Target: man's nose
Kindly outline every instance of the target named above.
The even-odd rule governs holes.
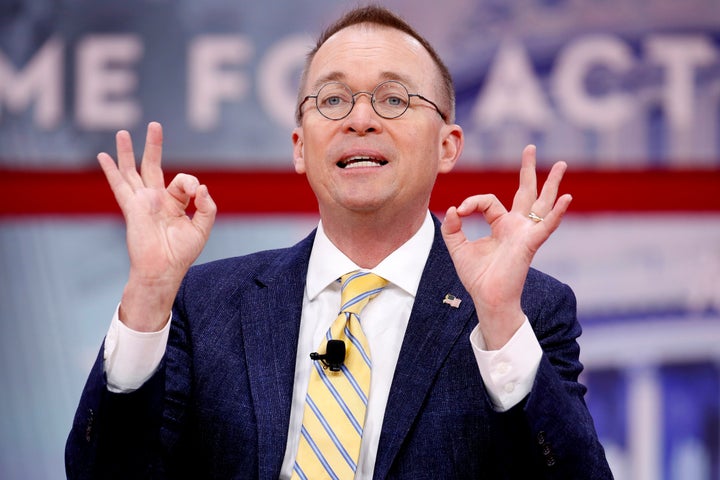
[[[375,111],[372,104],[372,94],[369,92],[357,92],[354,96],[355,101],[351,112],[345,119],[345,124],[348,131],[364,134],[379,131],[381,127],[381,118]]]

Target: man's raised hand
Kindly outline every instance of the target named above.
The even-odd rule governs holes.
[[[567,166],[564,162],[558,162],[552,168],[539,196],[537,190],[535,147],[531,145],[525,148],[523,152],[519,186],[509,212],[493,194],[478,195],[467,198],[457,207],[449,207],[442,228],[442,233],[460,279],[472,297],[477,310],[481,329],[488,349],[494,350],[503,346],[524,322],[524,315],[520,308],[520,299],[526,276],[535,253],[558,226],[572,199],[568,193],[557,198],[559,186]],[[489,236],[469,241],[462,229],[462,218],[481,212],[492,230]]]
[[[98,154],[98,160],[125,218],[127,229],[127,243],[130,261],[130,272],[121,303],[120,317],[130,328],[141,331],[158,331],[167,320],[174,298],[184,275],[201,252],[208,239],[216,214],[216,206],[205,185],[201,185],[194,176],[179,173],[166,188],[161,167],[162,149],[162,127],[158,122],[151,122],[148,126],[145,146],[139,173],[137,169],[130,134],[126,131],[117,132],[116,140],[118,162],[105,152]],[[186,210],[192,200],[196,211],[191,218],[186,214]]]

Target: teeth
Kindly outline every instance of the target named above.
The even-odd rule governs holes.
[[[351,168],[372,167],[376,167],[380,166],[380,163],[369,160],[355,160],[357,161],[353,161],[350,163],[346,164],[345,168]]]
[[[353,157],[337,163],[342,168],[357,168],[378,167],[386,164],[388,161],[374,159],[373,157],[363,156],[359,156]]]

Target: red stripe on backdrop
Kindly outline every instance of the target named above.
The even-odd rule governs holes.
[[[720,170],[648,170],[642,171],[570,171],[563,182],[562,191],[572,193],[574,200],[570,208],[572,212],[720,212]],[[101,171],[24,171],[0,169],[0,216],[48,215],[118,214],[119,210]],[[303,176],[290,172],[264,171],[213,171],[193,171],[208,186],[221,214],[246,213],[314,213],[317,209],[316,201]],[[507,206],[511,201],[518,182],[516,172],[497,171],[475,172],[458,172],[440,176],[432,198],[431,209],[443,212],[448,206],[458,204],[464,197],[479,193],[495,193]],[[166,179],[172,178],[172,173],[167,173]]]

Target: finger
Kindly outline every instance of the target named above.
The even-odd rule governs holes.
[[[199,185],[196,190],[196,194],[194,202],[196,210],[195,214],[193,215],[192,222],[203,234],[205,238],[208,238],[216,216],[217,207],[210,195],[207,186],[203,185]]]
[[[127,197],[132,195],[132,190],[123,177],[113,159],[110,155],[104,152],[102,152],[96,157],[102,169],[110,187],[121,209]]]
[[[161,123],[156,122],[150,122],[147,129],[146,140],[141,165],[141,176],[146,187],[161,189],[165,187],[163,174],[161,166],[163,135]]]
[[[524,214],[528,213],[533,203],[537,198],[536,156],[536,147],[533,145],[528,145],[523,149],[519,181],[519,187],[514,197],[513,201],[512,210]]]
[[[188,205],[192,197],[196,196],[196,192],[199,182],[197,178],[191,175],[180,173],[175,176],[167,188],[167,192],[177,201],[183,206],[183,210]]]
[[[138,189],[143,187],[143,183],[141,178],[137,171],[131,137],[129,133],[125,129],[116,133],[116,145],[119,171],[130,186],[134,190]]]
[[[543,221],[536,222],[533,227],[529,229],[530,235],[530,241],[527,245],[531,252],[536,252],[558,227],[572,200],[571,194],[563,194],[557,201],[553,207],[544,217]]]
[[[553,166],[544,184],[540,195],[537,200],[532,206],[531,210],[541,216],[546,214],[552,209],[557,197],[561,181],[567,169],[567,164],[564,162],[556,162]]]
[[[487,223],[491,224],[501,216],[507,213],[506,209],[495,195],[491,194],[486,194],[482,195],[478,195],[466,198],[457,209],[457,212],[460,217],[465,217],[477,212],[482,213]]]
[[[547,230],[548,235],[557,229],[572,200],[572,196],[569,194],[565,194],[558,198],[551,210],[546,214],[542,223]]]

